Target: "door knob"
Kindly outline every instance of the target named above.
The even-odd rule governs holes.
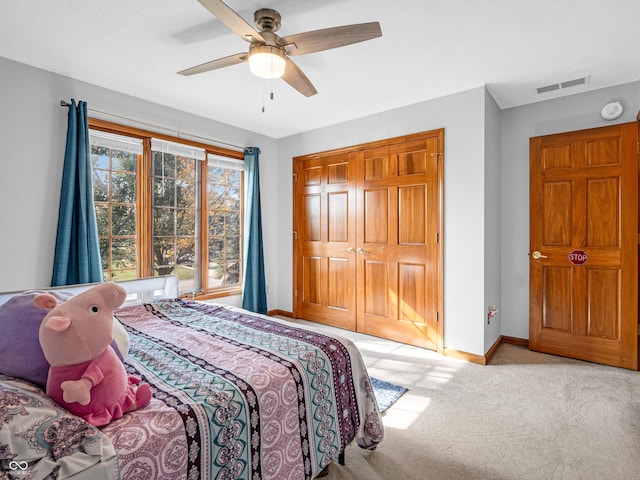
[[[358,248],[357,251],[358,254],[363,255],[366,253],[365,250],[361,249],[363,248]]]
[[[533,259],[548,258],[548,256],[542,254],[538,251],[533,251],[531,255]]]
[[[354,248],[350,247],[345,251],[348,253],[354,253],[355,249],[354,251]]]

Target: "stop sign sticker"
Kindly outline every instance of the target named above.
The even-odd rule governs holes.
[[[581,265],[585,264],[588,260],[588,256],[587,253],[582,250],[574,250],[569,253],[568,258],[569,262],[574,265]]]

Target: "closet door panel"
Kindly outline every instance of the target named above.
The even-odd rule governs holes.
[[[403,143],[361,152],[357,172],[358,240],[357,273],[358,296],[357,331],[437,350],[440,340],[438,310],[438,224],[438,143],[437,138]]]
[[[355,284],[355,228],[354,163],[350,154],[340,154],[295,163],[294,182],[296,211],[294,211],[296,229],[294,238],[295,254],[294,266],[296,282],[294,295],[295,313],[298,317],[348,329],[355,330]]]
[[[385,318],[389,316],[389,300],[388,296],[390,291],[390,276],[388,272],[388,266],[385,262],[364,260],[364,277],[362,281],[364,284],[364,314],[381,317]]]

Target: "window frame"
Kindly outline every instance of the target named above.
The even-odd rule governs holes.
[[[183,295],[187,297],[202,300],[218,298],[242,293],[244,258],[241,250],[240,281],[238,285],[210,288],[208,282],[209,253],[208,248],[208,205],[207,200],[208,154],[244,161],[244,152],[160,133],[154,131],[123,125],[100,119],[88,117],[88,127],[92,129],[141,139],[143,143],[143,154],[139,156],[136,175],[136,223],[137,273],[139,278],[152,276],[153,255],[152,242],[152,163],[151,138],[197,147],[205,150],[205,159],[197,163],[202,184],[200,191],[200,238],[199,244],[201,289],[196,293]],[[244,244],[244,170],[241,174],[240,189],[241,210],[240,227],[241,243]]]

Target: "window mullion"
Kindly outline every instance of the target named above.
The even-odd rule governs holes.
[[[146,137],[143,141],[143,154],[139,156],[137,182],[137,187],[138,191],[137,198],[137,245],[139,254],[138,265],[139,270],[138,275],[141,277],[147,277],[152,276],[153,257],[152,252],[153,248],[152,243],[152,217],[151,158],[151,139]]]
[[[194,231],[195,235],[194,242],[194,263],[193,267],[194,271],[194,291],[200,292],[202,284],[201,279],[201,268],[202,260],[200,257],[199,252],[201,252],[201,236],[202,232],[201,227],[201,174],[201,164],[204,160],[196,160],[194,165],[195,169],[195,185],[196,191],[194,197],[194,212],[195,220]],[[206,159],[206,153],[204,157]]]
[[[209,230],[208,225],[208,220],[209,216],[208,209],[208,199],[207,195],[208,187],[208,161],[205,155],[205,160],[199,162],[200,190],[199,200],[200,202],[200,216],[199,221],[200,235],[197,237],[200,242],[199,248],[200,256],[200,263],[199,267],[200,277],[200,289],[204,292],[208,292],[209,288],[208,281],[209,255],[208,246],[209,241],[208,234]]]

